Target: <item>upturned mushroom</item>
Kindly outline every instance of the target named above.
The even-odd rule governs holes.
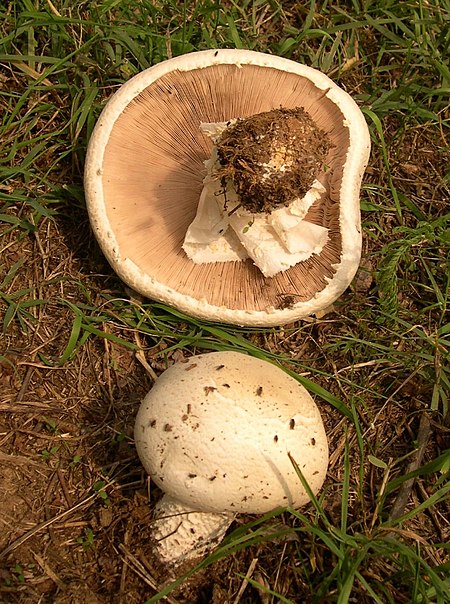
[[[157,557],[171,568],[205,555],[222,539],[237,513],[264,513],[280,507],[298,508],[310,501],[291,460],[297,463],[313,492],[318,493],[325,479],[328,463],[328,449],[327,438],[318,408],[309,394],[295,379],[273,364],[237,352],[215,352],[198,355],[170,367],[158,378],[139,408],[135,426],[135,440],[138,453],[144,467],[152,479],[165,493],[156,507],[153,535]]]
[[[133,77],[118,90],[108,102],[97,123],[89,143],[85,169],[86,201],[92,227],[107,258],[117,273],[128,285],[147,297],[173,306],[189,315],[209,320],[244,325],[277,326],[319,312],[334,302],[350,284],[359,264],[361,249],[360,209],[359,200],[361,180],[369,157],[370,136],[363,114],[353,99],[326,75],[317,70],[284,58],[245,50],[224,49],[195,52],[162,62]],[[238,240],[238,257],[235,262],[220,254],[222,245],[211,244],[215,254],[212,262],[198,263],[183,250],[183,242],[199,208],[206,171],[204,163],[212,154],[214,142],[201,125],[245,121],[253,116],[266,115],[279,110],[304,112],[329,143],[324,164],[308,192],[305,220],[317,236],[305,250],[299,244],[298,234],[305,224],[292,231],[292,213],[282,214],[269,226],[282,235],[271,239],[272,232],[242,213],[234,213],[233,223],[245,244]],[[296,156],[280,146],[262,163],[281,172],[293,164]],[[265,209],[264,193],[256,190],[248,211],[251,215],[255,207]],[[259,232],[271,235],[263,247],[264,257],[260,263],[257,242]],[[232,168],[236,168],[222,144],[222,160]],[[273,245],[274,266],[268,262],[270,241]],[[245,178],[233,182],[241,193]],[[202,250],[196,249],[197,258],[204,256]]]

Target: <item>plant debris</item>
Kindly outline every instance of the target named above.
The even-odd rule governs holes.
[[[240,199],[242,207],[249,211],[256,213],[269,212],[276,208],[289,205],[293,200],[304,196],[324,167],[326,157],[332,145],[327,133],[318,127],[310,116],[303,108],[298,107],[293,109],[280,108],[239,120],[225,130],[217,142],[217,152],[222,169],[219,174],[224,186],[227,179],[231,180]]]

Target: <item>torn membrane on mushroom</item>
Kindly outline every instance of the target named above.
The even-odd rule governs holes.
[[[202,124],[201,129],[215,142],[211,156],[205,163],[207,171],[195,219],[188,228],[183,246],[188,257],[196,263],[238,261],[249,257],[266,277],[271,277],[321,252],[328,239],[328,229],[305,220],[309,208],[326,192],[323,186],[316,178],[330,147],[325,134],[316,127],[307,113],[298,108],[290,110],[274,110],[242,120],[208,124]]]

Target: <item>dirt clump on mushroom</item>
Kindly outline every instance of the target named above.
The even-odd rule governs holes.
[[[222,167],[219,174],[225,191],[227,179],[231,180],[240,199],[240,206],[253,213],[270,212],[276,208],[287,206],[294,199],[303,197],[310,188],[319,173],[324,170],[325,159],[332,145],[327,133],[319,128],[311,117],[302,107],[291,109],[281,108],[257,114],[246,119],[242,119],[231,125],[225,130],[216,144],[219,161]]]

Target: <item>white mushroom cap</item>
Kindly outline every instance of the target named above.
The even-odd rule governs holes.
[[[191,357],[188,361],[173,365],[160,376],[140,407],[135,424],[135,442],[140,459],[153,480],[167,494],[167,502],[158,508],[157,517],[174,517],[174,506],[180,516],[169,525],[158,525],[157,540],[177,533],[176,545],[164,543],[165,552],[159,555],[165,560],[171,561],[195,549],[195,544],[200,544],[203,552],[210,538],[220,539],[236,512],[263,513],[281,506],[298,507],[308,502],[309,498],[293,466],[290,456],[296,461],[313,492],[317,493],[325,479],[328,462],[328,443],[319,410],[308,392],[293,378],[273,364],[237,352],[214,352]],[[181,554],[175,553],[183,540],[181,533],[190,535],[191,542]],[[210,537],[216,514],[221,528]],[[204,522],[204,526],[197,531],[191,527]],[[206,513],[203,519],[197,512]]]
[[[137,416],[135,434],[137,450],[144,466],[156,484],[168,494],[193,508],[213,512],[240,512],[263,513],[282,505],[297,507],[309,501],[287,453],[295,459],[314,493],[319,490],[325,477],[328,461],[327,438],[317,406],[304,387],[278,367],[267,362],[235,352],[219,352],[193,356],[188,362],[175,364],[161,375],[143,402]]]

